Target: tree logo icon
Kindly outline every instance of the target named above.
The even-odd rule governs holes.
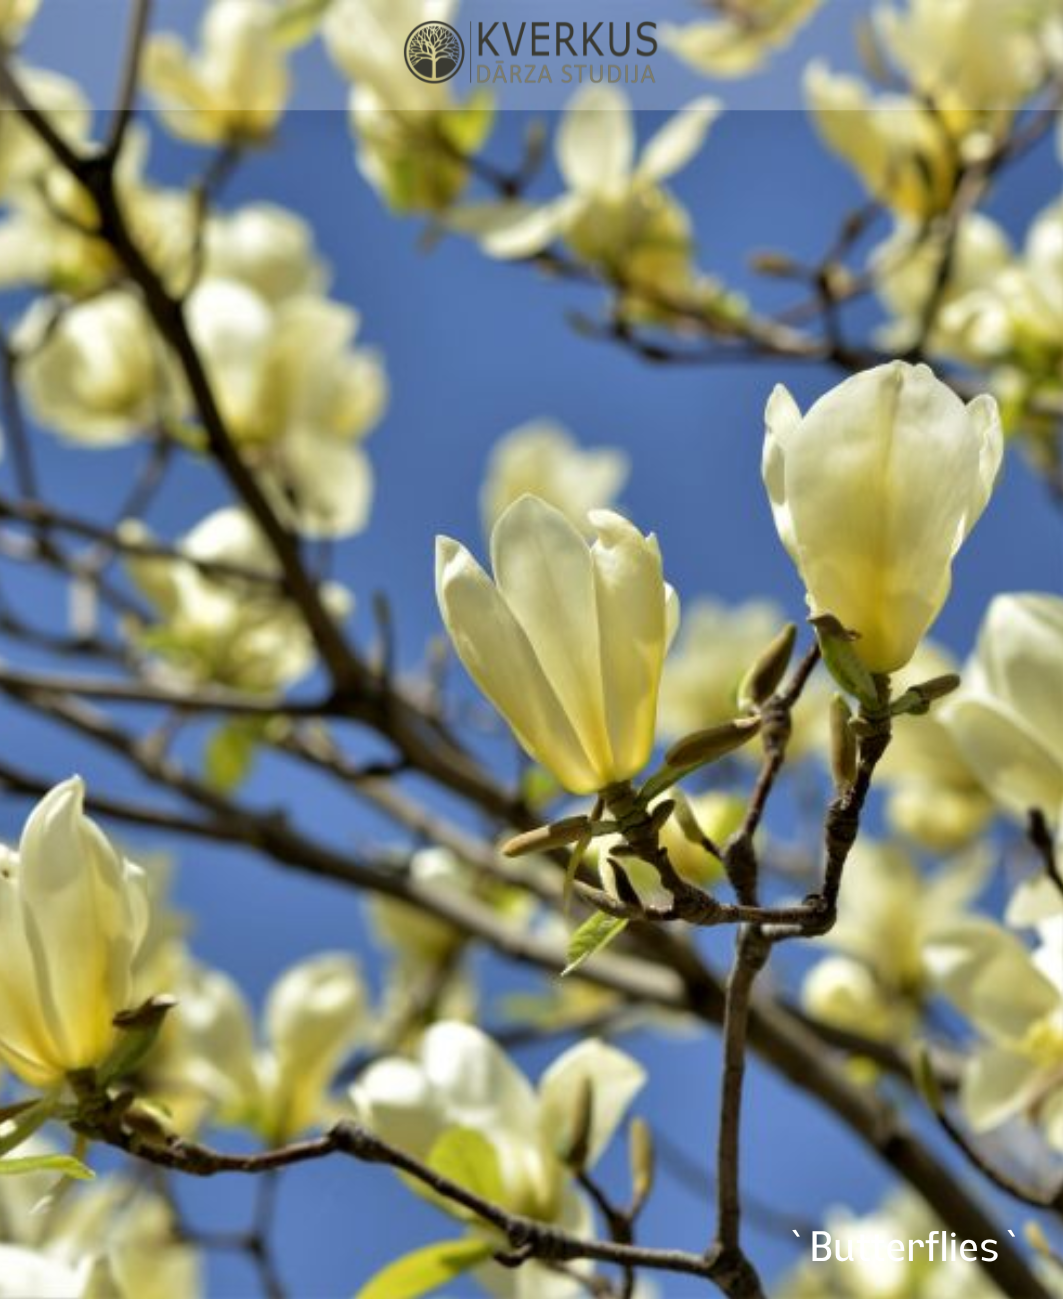
[[[457,30],[445,23],[436,21],[427,21],[412,30],[406,41],[404,53],[408,68],[418,79],[431,83],[442,83],[452,78],[462,66],[465,53],[463,40]]]

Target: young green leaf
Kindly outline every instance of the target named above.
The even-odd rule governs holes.
[[[73,1156],[58,1154],[39,1155],[0,1159],[0,1176],[28,1174],[42,1172],[57,1173],[65,1177],[83,1181],[94,1180],[95,1172]]]
[[[594,914],[573,933],[568,948],[568,963],[561,972],[563,977],[573,972],[584,964],[589,958],[609,944],[621,933],[628,923],[627,919],[599,912]]]
[[[415,1299],[448,1284],[489,1258],[498,1247],[485,1240],[467,1238],[436,1243],[414,1251],[387,1265],[367,1282],[358,1292],[354,1299]]]

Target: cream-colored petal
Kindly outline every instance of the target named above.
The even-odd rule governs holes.
[[[583,1087],[589,1084],[592,1090],[591,1132],[588,1150],[588,1166],[592,1167],[602,1154],[625,1117],[633,1100],[646,1083],[646,1073],[642,1066],[629,1055],[598,1040],[589,1040],[569,1049],[546,1070],[539,1085],[541,1111],[540,1120],[543,1140],[549,1144],[571,1131],[572,1120]]]
[[[524,1137],[534,1128],[539,1105],[530,1083],[493,1039],[475,1026],[456,1022],[434,1024],[424,1035],[419,1052],[424,1071],[441,1103],[449,1124],[483,1130],[488,1135],[508,1133]]]
[[[975,776],[994,799],[1021,821],[1035,808],[1052,818],[1063,797],[1063,769],[1039,733],[1032,730],[1024,719],[1002,702],[987,696],[974,696],[954,700],[942,713],[942,718]]]
[[[639,158],[637,173],[640,177],[657,182],[663,180],[679,171],[689,163],[701,147],[710,128],[723,110],[723,102],[710,96],[700,96],[684,106],[661,127],[646,143]]]
[[[1035,1095],[1040,1079],[1036,1063],[1027,1055],[1000,1047],[984,1047],[976,1053],[966,1068],[961,1083],[961,1103],[966,1116],[975,1132],[988,1131],[1020,1113]]]
[[[525,495],[505,511],[491,534],[492,563],[498,588],[525,635],[544,674],[603,785],[609,782],[613,762],[606,713],[596,598],[595,573],[590,551],[579,531],[559,511],[535,497]]]
[[[600,509],[589,516],[599,536],[592,550],[603,685],[614,778],[621,781],[634,775],[648,762],[655,736],[658,692],[667,639],[666,601],[660,553],[655,537],[645,537],[621,515]]]
[[[536,656],[528,638],[498,590],[465,548],[449,538],[439,537],[436,548],[436,592],[441,614],[458,656],[480,689],[502,714],[527,752],[550,770],[571,792],[594,792],[597,777]]]
[[[786,480],[785,465],[787,445],[800,426],[802,418],[801,411],[792,395],[784,385],[777,384],[773,390],[766,407],[765,416],[766,431],[762,457],[762,475],[768,494],[777,530],[781,539],[789,552],[794,556],[796,548],[793,532],[793,524],[786,498]]]
[[[556,136],[558,166],[567,187],[580,193],[611,193],[628,182],[633,170],[635,150],[634,123],[628,102],[622,93],[606,85],[588,87],[573,98],[563,117]]]

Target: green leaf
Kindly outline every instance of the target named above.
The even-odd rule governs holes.
[[[212,735],[205,748],[203,762],[204,777],[209,785],[219,793],[227,794],[237,790],[250,774],[263,730],[263,720],[259,718],[238,718],[222,724]]]
[[[0,1159],[0,1175],[17,1175],[44,1172],[53,1172],[76,1180],[89,1181],[95,1178],[95,1172],[73,1156],[58,1154],[42,1155]]]
[[[368,1281],[356,1295],[354,1299],[415,1299],[449,1283],[491,1257],[497,1247],[484,1240],[467,1238],[436,1243],[412,1252],[389,1264]]]
[[[443,1133],[430,1151],[427,1162],[431,1169],[485,1200],[499,1203],[504,1197],[504,1186],[495,1148],[483,1134],[471,1128],[455,1127]]]
[[[599,911],[578,927],[571,937],[568,949],[568,963],[562,971],[562,978],[581,967],[589,958],[610,943],[621,933],[628,923],[627,918],[615,917]]]

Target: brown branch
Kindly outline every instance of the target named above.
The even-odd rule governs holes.
[[[127,131],[133,119],[139,82],[141,62],[151,16],[152,0],[132,0],[132,7],[117,99],[105,152],[106,157],[113,163],[120,154]]]

